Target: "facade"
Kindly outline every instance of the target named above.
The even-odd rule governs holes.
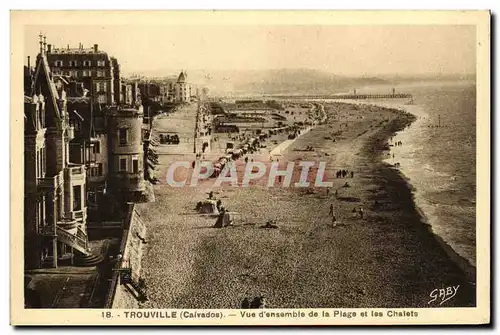
[[[91,48],[85,48],[80,44],[78,48],[55,48],[48,44],[46,52],[48,63],[54,74],[56,74],[68,76],[78,81],[87,82],[89,85],[88,89],[93,102],[105,105],[110,105],[119,102],[120,92],[121,87],[119,83],[120,79],[120,70],[117,60],[106,53],[98,49],[97,43]]]
[[[176,83],[175,84],[175,102],[180,103],[186,103],[191,101],[191,87],[192,86],[187,83],[187,76],[184,71],[181,71],[178,78]]]
[[[41,47],[34,73],[28,68],[29,75],[25,80],[31,83],[29,88],[25,93],[24,105],[25,121],[24,130],[25,192],[24,215],[25,239],[25,268],[30,269],[48,266],[56,267],[61,264],[88,264],[101,261],[102,257],[92,255],[89,248],[86,227],[86,203],[85,196],[87,179],[84,165],[70,160],[70,142],[74,137],[74,129],[69,122],[66,93],[69,88],[65,79],[51,73],[45,50]]]
[[[135,108],[120,106],[109,108],[108,121],[109,165],[110,177],[109,181],[111,190],[110,191],[117,195],[123,196],[123,201],[138,201],[142,195],[146,190],[146,183],[144,179],[144,161],[143,138],[142,133],[143,115],[142,106]]]
[[[137,83],[124,83],[119,77],[119,62],[98,49],[96,44],[93,49],[54,49],[40,40],[40,50],[34,70],[29,65],[24,69],[25,149],[25,204],[24,212],[26,269],[31,269],[64,265],[93,265],[102,261],[102,256],[91,253],[87,236],[87,227],[89,223],[120,220],[119,211],[127,201],[145,201],[141,194],[148,184],[144,179],[143,115],[140,90]]]

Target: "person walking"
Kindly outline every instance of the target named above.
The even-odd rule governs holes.
[[[364,216],[364,212],[362,207],[360,207],[359,212],[360,217],[362,220]]]
[[[333,202],[330,206],[329,215],[332,215],[333,217],[334,213],[334,207]]]

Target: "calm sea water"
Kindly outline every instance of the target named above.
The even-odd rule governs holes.
[[[410,179],[410,183],[415,187],[415,200],[418,207],[422,210],[433,230],[460,255],[469,261],[472,265],[476,266],[476,93],[475,84],[471,82],[454,83],[448,82],[429,85],[415,84],[396,87],[396,91],[413,93],[415,105],[407,105],[394,101],[384,103],[392,106],[397,105],[416,115],[417,119],[410,127],[399,133],[393,138],[392,142],[401,141],[403,145],[392,147],[391,155],[386,161],[393,163],[399,162],[403,173]],[[361,92],[390,92],[387,87],[366,88]]]

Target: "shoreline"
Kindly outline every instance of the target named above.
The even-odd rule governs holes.
[[[421,224],[423,229],[430,235],[449,258],[452,263],[457,266],[464,275],[467,281],[474,286],[476,281],[476,267],[471,264],[468,260],[457,253],[442,237],[435,233],[424,212],[418,205],[415,200],[415,188],[403,172],[386,161],[383,156],[384,149],[379,146],[377,151],[374,154],[374,159],[378,160],[378,164],[382,164],[388,170],[390,174],[393,174],[404,183],[411,196],[411,201],[413,204],[413,209],[416,213],[418,217],[416,218]],[[378,131],[383,134],[378,138],[383,140],[382,144],[388,144],[390,138],[394,136],[398,133],[405,130],[407,126],[413,123],[418,116],[401,108],[383,106],[375,104],[370,104],[379,108],[393,109],[397,110],[400,115],[412,115],[413,120],[408,123],[404,123],[399,125],[390,130],[382,129]],[[367,143],[363,149],[366,152],[369,145]],[[372,137],[377,138],[377,133]],[[382,133],[387,132],[386,135]]]
[[[338,201],[319,190],[309,193],[304,189],[265,188],[258,185],[247,188],[220,188],[216,194],[237,214],[235,228],[211,229],[213,219],[193,213],[194,204],[207,196],[199,189],[188,188],[174,189],[159,185],[155,186],[158,201],[153,204],[138,205],[140,213],[147,225],[151,240],[143,256],[143,273],[150,290],[151,299],[143,308],[239,308],[239,301],[247,294],[265,294],[272,308],[347,307],[462,307],[475,305],[475,292],[463,273],[449,257],[429,230],[414,203],[411,187],[400,173],[382,161],[383,144],[398,127],[405,124],[404,112],[380,107],[368,111],[344,102],[328,105],[329,114],[336,108],[343,113],[338,119],[330,120],[298,138],[284,151],[284,160],[321,158],[328,161],[327,178],[342,186],[345,180],[334,178],[334,168],[351,167],[356,172],[350,189],[341,189]],[[444,305],[428,306],[430,291],[452,285],[461,285],[456,298]],[[341,224],[333,229],[327,214],[329,201],[335,201]],[[350,126],[333,144],[327,144],[327,135],[346,121]],[[281,228],[270,232],[257,228],[269,217],[276,218]],[[359,221],[350,210],[359,206],[365,207],[366,218]],[[317,148],[312,152],[293,150],[308,144]],[[374,210],[374,204],[381,201],[386,208]]]
[[[467,276],[468,280],[475,283],[476,279],[476,266],[470,262],[467,258],[459,254],[453,247],[453,246],[437,233],[435,232],[430,220],[423,209],[420,207],[416,198],[416,188],[411,181],[406,175],[403,168],[402,170],[397,170],[401,178],[404,179],[412,193],[412,198],[415,205],[415,210],[419,213],[422,222],[429,230],[453,262],[457,264],[465,274]],[[374,106],[381,108],[395,109],[403,113],[407,113],[412,115],[416,118],[409,125],[416,121],[420,114],[412,112],[411,108],[407,110],[404,106],[398,103],[385,103],[369,102],[357,101],[352,104],[362,104]],[[386,143],[388,143],[390,137],[394,137],[398,134],[403,133],[407,128],[405,126],[400,129],[395,131],[387,137]],[[380,157],[381,162],[387,164],[388,168],[394,169],[394,167],[389,163],[387,158],[382,157],[383,150],[380,153]]]

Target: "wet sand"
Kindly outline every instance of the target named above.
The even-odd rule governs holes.
[[[148,244],[142,263],[150,300],[144,308],[239,308],[242,299],[264,294],[270,308],[399,307],[440,307],[473,306],[475,302],[474,286],[470,284],[463,273],[449,258],[427,227],[415,207],[408,184],[397,170],[382,162],[383,145],[391,135],[412,121],[412,116],[398,111],[341,104],[325,105],[329,117],[328,122],[300,137],[285,151],[282,161],[314,160],[326,162],[326,179],[335,185],[327,197],[325,188],[269,188],[258,182],[246,188],[223,187],[216,194],[230,211],[235,211],[235,226],[221,229],[211,228],[216,218],[198,215],[194,210],[197,202],[206,198],[211,187],[208,183],[195,187],[173,188],[164,184],[155,186],[156,202],[137,206],[148,227]],[[431,290],[460,285],[457,296],[441,305],[428,303]],[[354,171],[354,178],[337,179],[334,174],[339,168]],[[336,227],[332,226],[328,208],[333,202],[339,223]],[[260,229],[267,219],[276,219],[279,229]],[[160,175],[165,175],[169,162],[161,160]],[[365,216],[361,218],[351,210],[363,206]],[[316,151],[297,151],[311,145]],[[346,182],[350,184],[349,188],[340,187]],[[334,189],[338,189],[338,197],[334,197]]]

